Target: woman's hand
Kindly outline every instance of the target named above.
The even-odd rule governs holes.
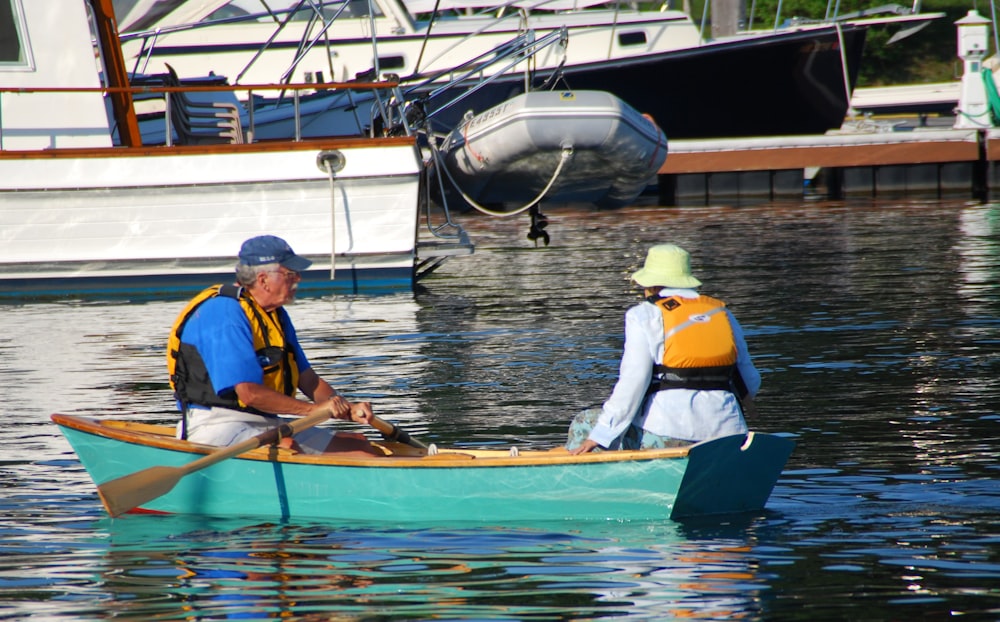
[[[578,455],[589,452],[598,447],[598,443],[592,440],[588,439],[583,441],[580,446],[574,449],[568,451],[573,455]]]

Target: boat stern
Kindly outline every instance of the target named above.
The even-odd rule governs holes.
[[[762,510],[795,445],[794,441],[774,435],[751,432],[746,435],[732,435],[692,445],[688,454],[688,465],[679,489],[671,515],[672,519],[704,515],[737,513]]]

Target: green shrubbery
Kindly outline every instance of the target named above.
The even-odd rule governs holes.
[[[947,14],[912,36],[892,44],[887,44],[889,39],[900,27],[871,29],[868,34],[864,56],[859,75],[858,86],[876,86],[880,85],[951,81],[960,78],[963,64],[957,55],[957,38],[955,21],[965,16],[971,7],[969,1],[961,2],[953,0],[934,0],[923,4],[922,12],[941,12]],[[990,18],[988,6],[979,10],[988,12],[983,17]]]
[[[971,8],[977,8],[984,17],[991,18],[989,3],[977,6],[968,0],[926,0],[920,10],[925,13],[946,13],[945,17],[936,20],[919,32],[898,42],[886,44],[891,37],[902,26],[880,27],[869,30],[864,57],[860,70],[858,86],[869,86],[948,81],[956,79],[961,75],[962,66],[956,52],[956,27],[953,23],[964,16]],[[828,5],[825,0],[781,0],[781,23],[791,18],[822,19],[836,12],[841,15],[891,3],[877,0],[842,0],[838,7],[834,0]],[[778,0],[747,0],[747,11],[753,10],[753,29],[774,27]],[[699,21],[703,5],[701,0],[693,0],[691,7],[692,16]]]

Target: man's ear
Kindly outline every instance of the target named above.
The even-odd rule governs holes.
[[[263,288],[268,276],[268,272],[262,271],[256,273],[255,278],[255,284]]]

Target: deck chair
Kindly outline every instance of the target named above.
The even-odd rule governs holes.
[[[171,123],[175,126],[179,142],[190,144],[227,143],[241,143],[245,142],[242,120],[242,106],[231,93],[212,93],[170,92],[169,95],[171,107]],[[165,85],[179,87],[184,86],[171,65],[167,65],[168,72],[165,76]],[[228,99],[232,101],[224,101],[219,97]]]

